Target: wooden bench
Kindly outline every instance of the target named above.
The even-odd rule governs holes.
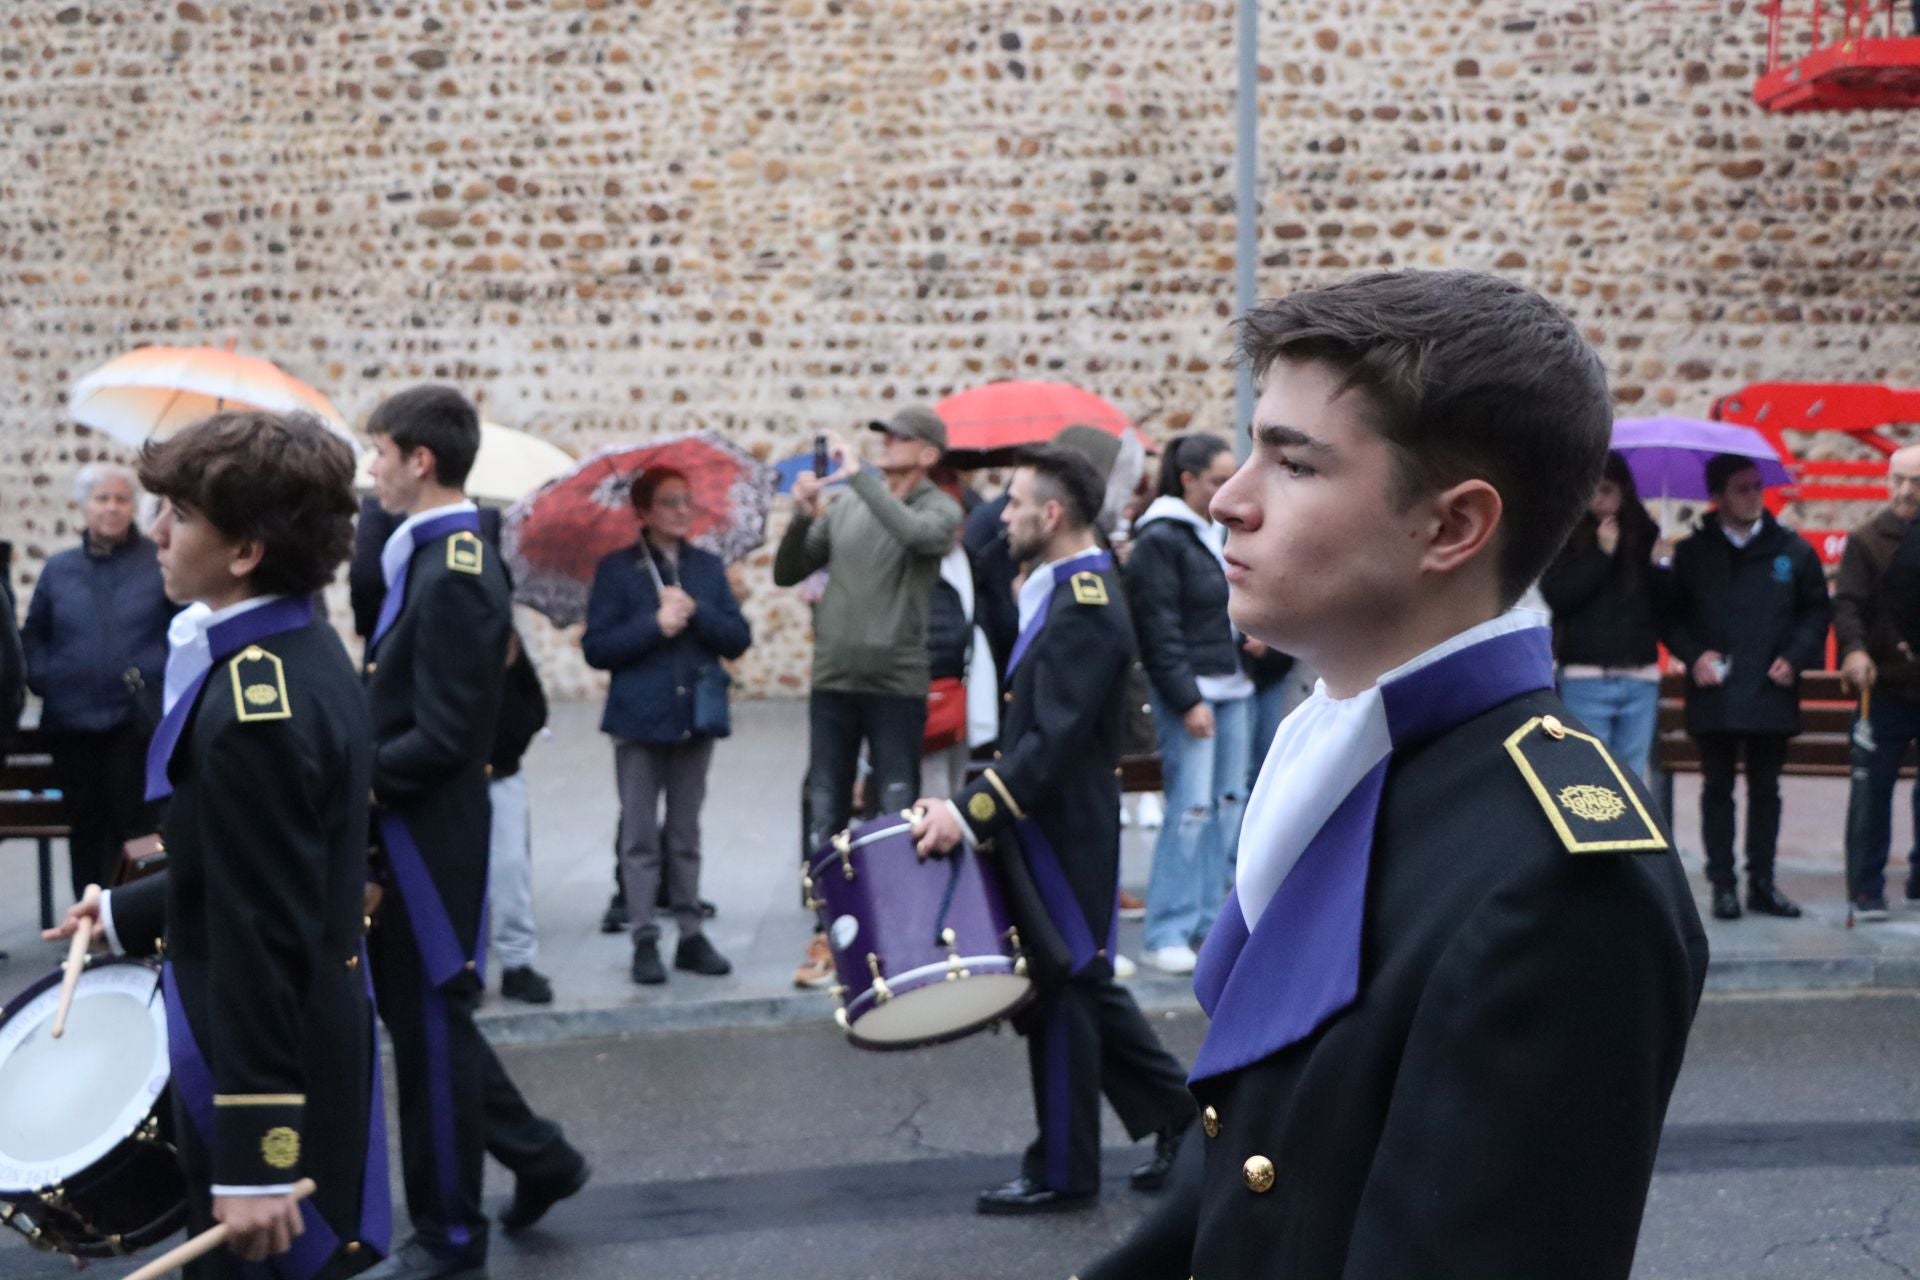
[[[1858,701],[1833,670],[1803,673],[1800,688],[1802,732],[1789,741],[1784,774],[1802,776],[1848,777],[1851,766],[1850,734]],[[1684,701],[1686,677],[1671,674],[1662,680],[1654,758],[1655,765],[1665,774],[1698,772],[1700,768],[1698,746],[1685,731]],[[1902,777],[1915,777],[1916,771],[1911,751],[1901,767]]]
[[[41,928],[53,928],[54,912],[52,840],[68,838],[70,831],[64,800],[60,794],[45,736],[38,729],[21,729],[0,765],[0,839],[15,838],[33,839],[37,842],[39,902]]]

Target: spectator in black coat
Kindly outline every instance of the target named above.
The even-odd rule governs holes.
[[[1675,550],[1670,605],[1663,611],[1666,646],[1687,666],[1686,727],[1699,746],[1702,768],[1702,834],[1716,919],[1737,919],[1742,912],[1735,886],[1733,784],[1739,758],[1744,753],[1749,796],[1746,850],[1747,908],[1764,914],[1793,917],[1801,911],[1775,887],[1773,869],[1780,814],[1779,780],[1789,738],[1800,732],[1799,672],[1821,666],[1831,613],[1827,587],[1816,553],[1802,537],[1778,524],[1764,506],[1762,478],[1753,460],[1724,454],[1709,461],[1706,480],[1716,507]]]
[[[1609,452],[1603,476],[1586,513],[1539,585],[1553,616],[1562,697],[1583,723],[1603,740],[1616,759],[1637,776],[1645,777],[1656,726],[1659,691],[1657,599],[1664,594],[1673,550],[1638,497],[1632,474],[1620,453]]]

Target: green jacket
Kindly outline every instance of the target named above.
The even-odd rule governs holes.
[[[816,521],[797,513],[787,528],[775,556],[773,574],[776,586],[794,586],[819,569],[830,569],[827,588],[814,613],[815,646],[812,685],[819,690],[925,697],[930,680],[926,633],[930,593],[963,516],[958,504],[924,479],[902,501],[892,495],[878,471],[862,469]]]

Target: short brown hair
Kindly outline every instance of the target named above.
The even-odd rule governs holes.
[[[427,448],[434,456],[436,482],[449,488],[463,489],[478,453],[481,435],[479,413],[459,390],[445,385],[425,384],[400,391],[377,405],[366,424],[370,434],[389,436],[404,456],[419,448]]]
[[[1239,354],[1260,381],[1279,360],[1321,363],[1342,377],[1341,389],[1364,392],[1370,425],[1394,448],[1395,475],[1392,501],[1403,508],[1422,496],[1475,477],[1487,481],[1502,497],[1504,535],[1499,545],[1499,577],[1504,604],[1516,601],[1550,564],[1588,505],[1601,473],[1611,435],[1612,407],[1603,364],[1566,314],[1535,292],[1482,272],[1404,272],[1370,274],[1266,303],[1239,320]]]
[[[1042,490],[1042,501],[1059,501],[1066,515],[1068,527],[1077,530],[1092,526],[1098,518],[1105,501],[1105,486],[1095,466],[1087,457],[1070,447],[1054,444],[1028,446],[1018,454],[1016,465],[1032,470]]]
[[[669,481],[677,480],[690,484],[689,478],[683,471],[670,467],[655,467],[644,470],[632,483],[629,492],[629,499],[636,513],[643,514],[650,509],[657,491]]]
[[[321,590],[351,553],[356,505],[353,493],[354,458],[347,444],[313,416],[248,410],[219,413],[164,439],[143,445],[138,472],[143,487],[204,517],[229,539],[260,539],[266,551],[250,582],[260,593],[302,595]]]

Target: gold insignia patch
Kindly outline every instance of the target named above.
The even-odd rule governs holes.
[[[268,1130],[261,1139],[261,1157],[269,1167],[279,1170],[293,1169],[300,1161],[300,1136],[293,1128],[282,1126]]]
[[[237,718],[244,723],[290,719],[291,713],[282,660],[278,656],[255,645],[250,646],[232,660],[229,668]]]
[[[991,820],[997,814],[997,805],[992,797],[984,793],[976,793],[968,802],[967,809],[969,816],[975,820],[983,822]]]
[[[1103,606],[1109,604],[1109,598],[1104,581],[1098,574],[1090,571],[1083,571],[1073,575],[1070,584],[1074,599],[1078,604]]]
[[[468,531],[460,531],[449,538],[447,546],[447,567],[456,571],[471,574],[481,574],[484,562],[484,544],[478,536]]]
[[[1597,738],[1567,727],[1552,717],[1538,717],[1527,722],[1506,740],[1505,747],[1568,853],[1605,853],[1667,850],[1668,842],[1619,767]]]

